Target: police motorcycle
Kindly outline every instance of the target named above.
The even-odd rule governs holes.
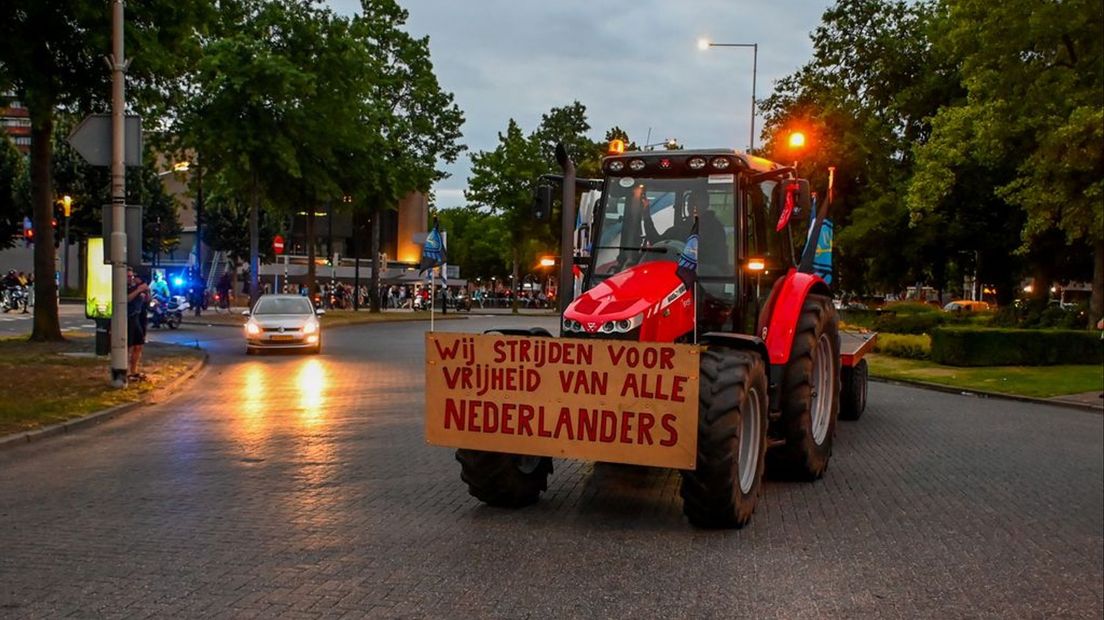
[[[150,300],[149,327],[159,328],[163,325],[175,330],[181,325],[183,313],[192,307],[185,296],[179,295],[174,295],[167,301],[162,300],[155,296]]]

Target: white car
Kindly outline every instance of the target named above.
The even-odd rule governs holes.
[[[246,353],[251,354],[263,349],[304,349],[316,354],[321,350],[321,327],[319,317],[324,314],[324,310],[316,310],[308,298],[295,295],[262,295],[251,311],[247,310],[242,313],[250,318],[245,325]]]

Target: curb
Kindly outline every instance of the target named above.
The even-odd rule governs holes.
[[[870,375],[868,380],[877,382],[900,386],[920,388],[952,394],[988,399],[996,399],[1007,400],[1060,407],[1090,412],[1100,415],[1104,413],[1104,408],[1071,401],[1056,400],[975,390],[970,390],[932,383],[908,380],[883,378]]]
[[[143,399],[128,403],[124,403],[74,419],[37,429],[0,437],[0,451],[6,450],[55,436],[64,434],[111,420],[131,410],[147,405],[162,402],[177,391],[183,383],[195,377],[208,363],[209,355],[205,350],[203,357],[179,377],[168,384],[151,392]]]

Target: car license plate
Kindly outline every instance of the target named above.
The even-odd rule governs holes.
[[[270,338],[274,341],[290,341],[295,340],[296,337],[293,335],[280,334],[278,335],[274,335]]]

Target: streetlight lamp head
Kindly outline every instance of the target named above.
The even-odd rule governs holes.
[[[172,169],[175,172],[187,172],[190,167],[190,161],[181,161],[173,164]]]
[[[711,41],[705,37],[699,38],[697,43],[698,49],[703,51],[709,49]]]
[[[805,134],[799,131],[796,131],[790,134],[788,142],[791,149],[800,149],[805,147],[806,139]]]

